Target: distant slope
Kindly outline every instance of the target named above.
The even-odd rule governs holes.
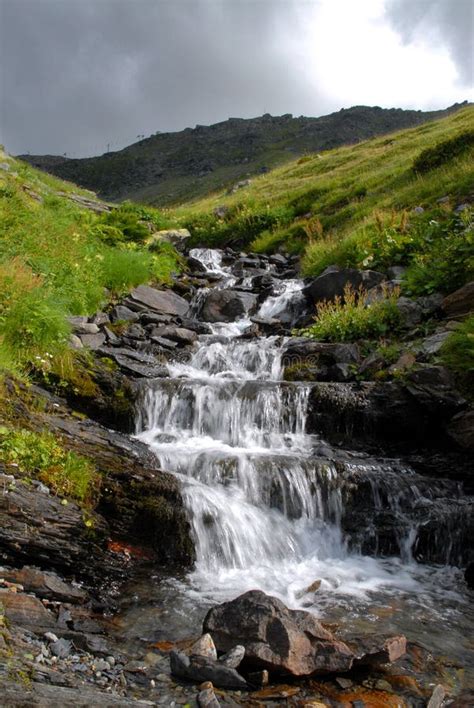
[[[408,264],[418,247],[415,238],[405,232],[411,221],[443,222],[458,205],[474,202],[474,107],[469,106],[446,118],[350,146],[341,147],[301,158],[253,179],[250,184],[231,194],[222,191],[170,211],[168,216],[191,230],[193,245],[244,248],[269,253],[277,251],[302,254],[304,275],[317,275],[328,265],[358,266],[379,265]],[[426,149],[438,152],[442,163],[432,163],[427,170],[416,171],[415,162]],[[474,246],[472,233],[464,254],[455,257],[474,264]],[[456,258],[447,251],[438,254],[441,261]],[[457,151],[452,140],[462,140],[461,149]]]
[[[206,195],[249,176],[261,173],[289,161],[295,157],[358,142],[365,139],[423,123],[447,115],[460,108],[460,103],[444,110],[428,112],[358,106],[317,118],[293,117],[289,114],[277,117],[266,115],[253,119],[231,119],[211,126],[198,126],[174,133],[156,134],[117,152],[107,153],[98,157],[82,159],[69,159],[57,156],[40,156],[22,155],[22,159],[41,169],[95,191],[102,197],[110,200],[129,199],[156,205],[177,204]]]

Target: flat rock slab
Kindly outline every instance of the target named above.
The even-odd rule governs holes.
[[[140,285],[131,292],[130,298],[139,304],[158,313],[182,316],[186,315],[189,309],[189,303],[171,290],[158,290],[145,285]]]
[[[9,621],[19,626],[37,629],[55,629],[57,624],[56,617],[48,610],[47,610],[39,599],[33,596],[22,593],[13,593],[8,591],[0,590],[0,605],[2,605],[5,611],[5,615]]]
[[[0,576],[9,581],[21,584],[27,592],[34,592],[38,597],[53,600],[65,602],[84,602],[87,597],[86,592],[81,589],[63,581],[59,576],[51,572],[44,572],[36,568],[25,566],[21,569],[8,569],[0,568]]]

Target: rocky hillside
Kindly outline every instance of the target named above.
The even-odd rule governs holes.
[[[229,186],[249,176],[265,172],[298,156],[359,142],[368,138],[413,126],[448,115],[461,107],[458,103],[444,110],[427,112],[375,107],[357,106],[317,118],[303,116],[296,118],[290,114],[274,117],[268,114],[254,119],[231,118],[226,121],[209,126],[198,126],[174,133],[155,134],[120,151],[84,159],[69,159],[56,156],[21,156],[30,164],[95,191],[102,197],[113,200],[126,198],[156,205],[174,204],[189,200]]]

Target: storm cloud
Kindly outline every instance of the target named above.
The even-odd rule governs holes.
[[[336,27],[325,27],[324,10],[329,0],[63,0],[0,0],[0,138],[10,152],[55,153],[79,156],[99,153],[134,142],[138,136],[225,120],[228,116],[251,117],[267,112],[319,115],[350,105],[355,96],[330,74],[336,56],[346,59],[348,80],[354,86],[350,68],[355,54]],[[446,44],[458,69],[459,86],[469,83],[469,0],[386,0],[387,21],[408,45],[422,34],[427,42]],[[469,97],[460,89],[458,94],[447,94],[440,85],[439,94],[428,93],[414,106],[412,97],[394,94],[391,106],[403,103],[408,107],[444,107],[453,95],[457,101]],[[365,83],[355,100],[387,105],[386,94],[377,94],[376,81],[353,70]],[[330,0],[342,10],[336,18],[340,27],[350,21],[343,9],[355,6],[352,0]],[[311,28],[332,34],[331,48],[318,52],[323,45]],[[384,0],[363,0],[377,11],[382,21],[385,16]],[[354,38],[363,46],[367,37]]]

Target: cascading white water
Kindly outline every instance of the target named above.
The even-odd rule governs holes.
[[[143,391],[137,425],[138,436],[156,453],[162,467],[179,476],[193,532],[197,558],[192,580],[199,591],[217,597],[233,596],[252,587],[260,587],[295,605],[300,588],[318,578],[333,592],[359,594],[381,586],[414,587],[413,576],[396,565],[396,573],[377,560],[347,552],[340,526],[343,482],[335,465],[312,454],[316,439],[305,432],[309,384],[283,382],[281,358],[283,339],[276,337],[241,340],[237,338],[250,322],[244,319],[233,323],[212,325],[213,335],[202,335],[191,358],[187,363],[168,364],[169,377],[149,383]],[[302,281],[283,281],[281,295],[268,298],[260,308],[259,316],[274,317],[295,297],[300,295]],[[222,266],[221,256],[212,250],[196,249],[190,253],[211,271],[223,276],[219,288],[234,282],[230,270]],[[411,539],[409,529],[399,543],[409,557]],[[374,503],[378,491],[374,485]]]

